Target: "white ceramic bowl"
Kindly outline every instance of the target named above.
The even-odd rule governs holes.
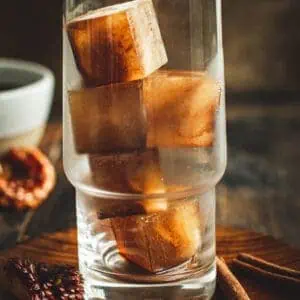
[[[54,87],[55,82],[53,74],[50,70],[38,64],[19,60],[5,59],[0,59],[0,87],[8,85],[16,86],[18,87],[6,90],[0,90],[0,154],[4,152],[9,148],[13,146],[35,146],[40,142],[49,114],[53,97]]]

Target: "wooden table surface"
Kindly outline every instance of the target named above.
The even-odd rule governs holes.
[[[218,226],[216,234],[217,240],[217,253],[228,261],[236,256],[239,252],[247,252],[265,259],[269,261],[289,267],[300,269],[300,250],[294,249],[289,246],[270,237],[248,231]],[[69,264],[77,266],[78,261],[77,256],[77,230],[73,228],[66,231],[58,232],[50,234],[45,234],[40,237],[25,242],[11,249],[5,250],[0,252],[0,258],[19,257],[29,257],[35,260],[47,262],[53,264]],[[260,282],[239,273],[235,274],[246,290],[252,300],[285,300],[283,299],[295,300],[300,299],[293,295],[293,291],[287,288],[277,287],[273,284],[271,285]],[[226,300],[221,291],[217,288],[214,300]],[[5,300],[13,300],[7,294]]]

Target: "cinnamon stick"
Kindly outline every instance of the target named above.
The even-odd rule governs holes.
[[[224,259],[222,258],[217,258],[218,281],[218,284],[220,288],[228,299],[235,300],[250,300],[250,299],[246,292],[235,276],[233,274],[228,267]]]
[[[250,264],[239,260],[240,259],[233,259],[232,263],[234,267],[238,270],[242,272],[244,272],[251,276],[273,283],[278,283],[278,284],[299,289],[300,287],[300,279],[288,276],[273,272],[267,270]]]
[[[267,261],[249,254],[247,253],[240,253],[237,258],[239,260],[252,265],[253,266],[263,269],[266,271],[279,274],[282,275],[295,278],[300,279],[300,271],[278,265]]]

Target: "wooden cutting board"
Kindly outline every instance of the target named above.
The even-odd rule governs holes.
[[[217,227],[217,251],[219,256],[223,256],[227,260],[234,258],[239,252],[247,252],[278,264],[295,268],[300,269],[300,250],[294,249],[285,244],[270,237],[248,231],[223,227]],[[11,249],[0,252],[0,256],[5,258],[17,256],[24,257],[29,257],[36,260],[51,263],[59,263],[77,265],[77,234],[76,229],[71,229],[67,231],[53,233],[44,235],[36,239],[31,240],[21,244]],[[250,295],[251,299],[260,300],[268,299],[273,300],[282,299],[299,299],[298,295],[293,295],[290,291],[280,287],[263,285],[261,282],[256,282],[237,273],[237,276]],[[226,299],[217,288],[215,299]]]

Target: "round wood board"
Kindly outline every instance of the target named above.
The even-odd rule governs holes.
[[[248,231],[230,228],[217,227],[217,254],[223,257],[228,261],[236,256],[239,252],[247,252],[265,259],[272,262],[297,269],[300,269],[300,250],[294,249],[285,244],[270,237]],[[67,231],[43,235],[39,238],[28,241],[14,248],[0,252],[0,258],[17,257],[29,257],[36,260],[51,263],[59,263],[77,265],[77,233],[75,229],[71,229]],[[299,299],[299,295],[293,295],[292,291],[286,290],[281,287],[269,286],[253,279],[247,278],[240,274],[236,274],[238,278],[248,292],[251,299],[268,299],[272,300],[283,299]],[[226,299],[218,289],[217,290],[214,299]]]

